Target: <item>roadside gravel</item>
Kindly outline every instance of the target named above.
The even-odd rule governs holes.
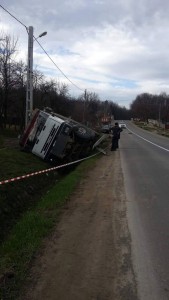
[[[52,235],[44,243],[43,248],[35,260],[28,279],[25,283],[25,287],[19,299],[30,300],[86,300],[90,299],[97,300],[137,300],[137,286],[132,264],[131,246],[131,242],[126,213],[126,200],[120,160],[120,150],[114,152],[108,152],[107,156],[102,156],[97,162],[96,166],[90,171],[80,183],[68,202]]]

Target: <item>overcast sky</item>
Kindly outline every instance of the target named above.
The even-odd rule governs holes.
[[[73,96],[80,95],[85,88],[89,92],[96,92],[99,96],[101,100],[112,100],[120,105],[128,107],[138,94],[145,92],[156,94],[163,92],[169,93],[169,0],[109,0],[49,0],[45,1],[35,0],[1,0],[1,5],[28,27],[33,25],[35,37],[44,31],[47,31],[47,35],[38,40],[57,65],[75,85],[77,85],[80,89],[70,84],[70,94]],[[19,38],[17,47],[18,51],[17,59],[22,58],[26,64],[27,56],[27,33],[25,28],[2,9],[0,7],[0,27],[4,32]],[[59,71],[52,63],[35,41],[34,46],[34,66],[41,70],[47,78],[53,78],[60,81],[63,81],[63,76]],[[69,84],[66,78],[64,78],[64,83]]]

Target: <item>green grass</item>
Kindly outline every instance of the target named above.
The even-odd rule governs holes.
[[[19,129],[17,129],[15,130],[14,126],[10,128],[9,127],[1,129],[0,130],[0,135],[5,137],[7,138],[11,138],[9,137],[13,138],[17,138],[19,133]]]
[[[167,137],[169,137],[169,131],[168,129],[164,129],[157,126],[153,126],[148,124],[146,124],[143,122],[134,122],[135,124],[136,125],[141,128],[148,131],[157,133],[157,134]]]
[[[143,128],[142,129],[152,132],[156,130],[156,128],[149,127],[149,126],[144,125],[139,127]]]
[[[58,176],[57,172],[51,172],[49,173],[40,175],[17,181],[6,184],[0,186],[0,218],[1,222],[0,231],[0,241],[2,241],[8,234],[12,227],[17,221],[22,214],[28,209],[32,209],[31,208],[38,203],[40,196],[47,191],[49,187],[53,184]],[[46,163],[30,153],[25,153],[20,151],[16,149],[0,149],[0,181],[31,173],[37,171],[45,169],[52,167]]]
[[[48,167],[49,169],[49,165],[35,156],[30,153],[27,153],[19,151],[19,149],[1,149],[0,154],[0,164],[1,168],[0,169],[0,180],[5,178],[6,176],[6,180],[9,176],[17,176],[32,172],[37,170],[41,170]]]
[[[1,134],[0,137],[0,149],[4,147],[4,138]]]
[[[13,138],[17,138],[19,134],[19,131],[14,129],[15,128],[3,128],[5,129],[0,129],[0,149],[4,147],[4,143],[5,139]]]
[[[73,171],[51,188],[31,210],[26,212],[14,227],[9,236],[0,248],[0,266],[1,274],[6,274],[9,270],[13,274],[12,278],[4,281],[1,288],[0,298],[9,299],[17,299],[17,293],[25,278],[29,269],[33,257],[42,244],[43,238],[50,234],[51,230],[55,225],[59,214],[66,201],[67,201],[77,185],[77,184],[85,175],[87,170],[88,170],[94,166],[99,156],[97,156],[83,162]]]

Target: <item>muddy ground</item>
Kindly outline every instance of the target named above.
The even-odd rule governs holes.
[[[108,155],[102,157],[98,160],[96,165],[86,176],[81,182],[67,204],[63,212],[52,236],[46,240],[40,253],[35,261],[24,289],[19,299],[30,300],[101,300],[137,300],[137,286],[132,264],[131,249],[131,243],[126,214],[126,200],[120,160],[120,154],[119,150],[115,152],[108,152]]]

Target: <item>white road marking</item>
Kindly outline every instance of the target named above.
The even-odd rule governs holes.
[[[159,145],[148,140],[137,134],[131,130],[127,127],[128,130],[133,134],[137,136],[147,142],[159,148],[168,152],[169,152],[169,149],[163,147]]]

